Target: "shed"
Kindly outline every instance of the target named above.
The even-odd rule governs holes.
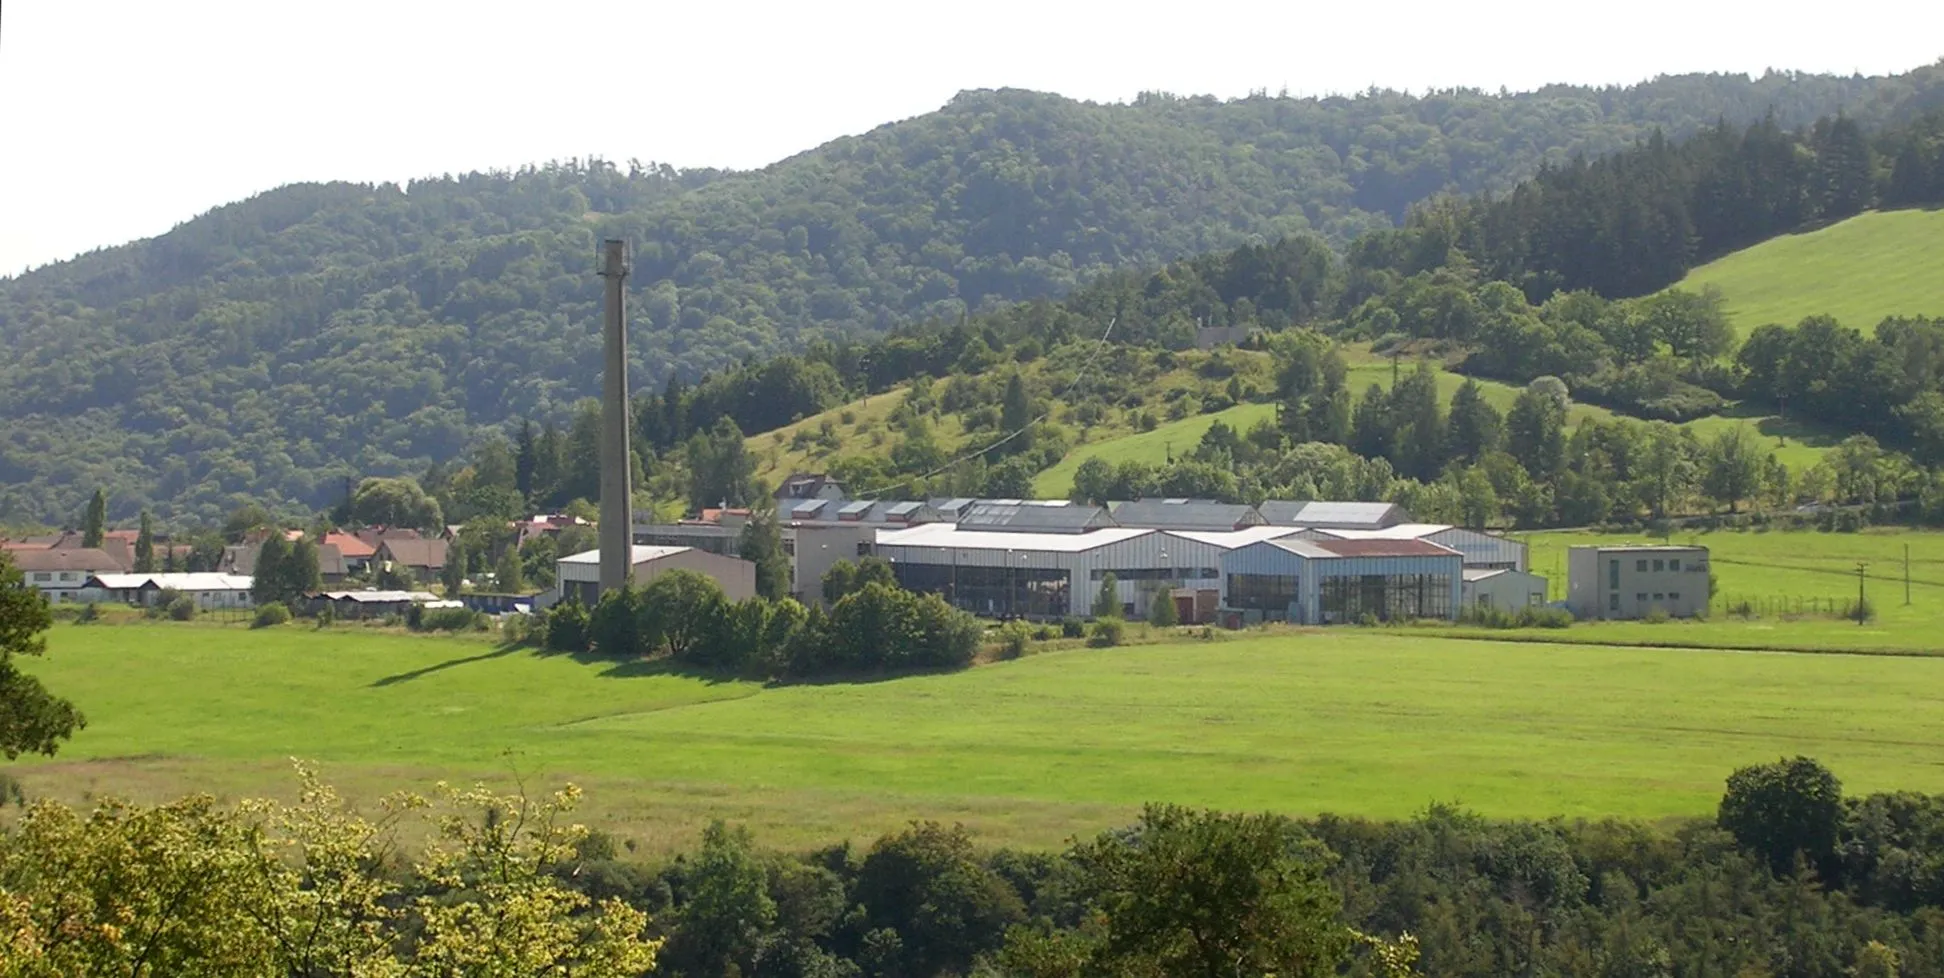
[[[1548,583],[1545,578],[1527,572],[1505,568],[1468,568],[1463,571],[1463,590],[1462,605],[1466,608],[1478,607],[1512,612],[1524,607],[1541,607],[1547,603]]]

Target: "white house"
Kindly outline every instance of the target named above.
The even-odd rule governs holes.
[[[83,590],[90,577],[103,573],[119,573],[124,569],[119,561],[102,550],[93,548],[27,548],[7,550],[15,566],[24,576],[27,586],[40,590],[49,601],[56,603],[81,600]]]

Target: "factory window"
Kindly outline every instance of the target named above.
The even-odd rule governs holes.
[[[1296,575],[1234,573],[1227,578],[1227,606],[1232,608],[1263,611],[1266,619],[1279,620],[1285,617],[1290,606],[1298,601],[1299,579]]]
[[[1647,593],[1642,592],[1640,593],[1636,593],[1635,599],[1637,603],[1645,603],[1648,599]]]
[[[1451,613],[1451,576],[1440,574],[1401,574],[1325,578],[1321,583],[1321,609],[1324,622],[1356,621],[1366,616],[1386,621],[1414,619],[1450,619]]]
[[[1155,568],[1095,569],[1090,572],[1090,580],[1097,583],[1104,579],[1105,574],[1112,573],[1119,582],[1147,581],[1164,581],[1213,580],[1220,578],[1220,569],[1215,567],[1188,568],[1178,567],[1174,568]]]
[[[1678,572],[1680,569],[1680,560],[1677,558],[1670,558],[1667,562],[1668,571]]]
[[[1620,610],[1620,596],[1617,592],[1609,595],[1609,610],[1616,612]]]
[[[1655,593],[1652,598],[1656,602],[1662,602],[1666,600],[1666,596],[1661,593]]]
[[[1658,572],[1665,570],[1665,562],[1661,559],[1655,559],[1653,562],[1653,571]]]
[[[1609,561],[1609,587],[1614,588],[1619,588],[1621,562],[1617,559],[1613,559]]]
[[[1636,563],[1636,568],[1637,572],[1646,572],[1648,569],[1648,561],[1645,559],[1639,559]]]
[[[1673,601],[1679,601],[1681,596],[1679,592],[1668,592],[1668,600]]]
[[[911,591],[938,594],[954,606],[977,615],[992,617],[1060,618],[1070,614],[1070,574],[1064,569],[923,563],[900,560],[891,565],[899,586]]]

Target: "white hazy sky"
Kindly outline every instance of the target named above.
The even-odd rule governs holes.
[[[1526,89],[1548,82],[1627,83],[1668,72],[1793,70],[1873,74],[1907,70],[1944,56],[1944,5],[1931,0],[1851,0],[1835,14],[1824,4],[1643,0],[1619,4],[1520,0],[1354,3],[1283,0],[1154,4],[994,0],[975,3],[535,2],[412,0],[5,0],[0,6],[0,275],[163,231],[212,207],[290,182],[335,179],[377,182],[585,155],[740,168],[758,167],[830,139],[936,109],[960,89],[1015,86],[1099,101],[1123,101],[1144,90],[1237,97],[1257,88],[1304,94],[1460,86]]]

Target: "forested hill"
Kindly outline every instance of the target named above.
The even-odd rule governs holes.
[[[618,232],[636,241],[636,348],[640,382],[651,385],[832,336],[874,332],[1002,301],[1058,293],[1105,269],[1152,263],[1307,228],[1341,243],[1434,193],[1504,189],[1549,162],[1771,113],[1786,128],[1841,110],[1867,126],[1897,121],[1944,102],[1944,67],[1887,78],[1681,76],[1621,89],[1554,87],[1523,95],[1370,93],[1352,98],[1143,99],[1108,107],[1018,91],[965,93],[940,111],[836,142],[749,174],[572,164],[376,187],[339,184],[292,186],[210,212],[165,235],[0,281],[0,516],[68,522],[94,486],[107,486],[118,518],[147,505],[166,515],[212,517],[241,496],[313,506],[330,500],[342,475],[412,471],[458,453],[485,428],[519,417],[557,417],[597,387],[595,239]]]

